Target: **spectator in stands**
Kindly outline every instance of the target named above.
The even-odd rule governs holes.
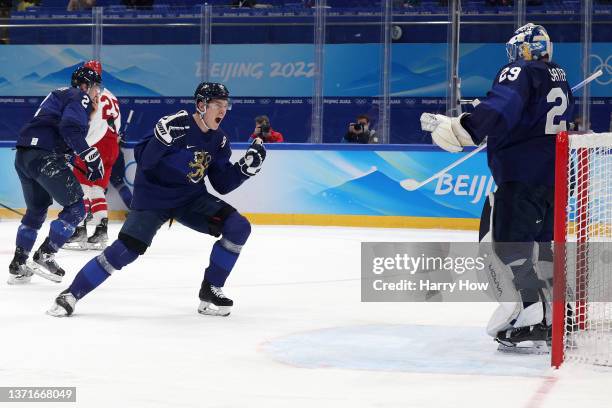
[[[73,11],[86,10],[90,9],[96,5],[96,0],[69,0],[67,8],[68,11]]]
[[[251,8],[256,6],[256,0],[233,0],[232,3],[232,7],[245,8]]]
[[[415,7],[420,6],[421,2],[421,0],[393,0],[393,7],[396,8],[411,8]]]
[[[371,144],[378,143],[378,138],[374,129],[370,129],[370,120],[368,116],[364,114],[357,116],[356,123],[350,123],[348,131],[344,136],[342,140],[343,143],[348,143]]]
[[[255,127],[254,131],[249,140],[253,140],[256,138],[262,138],[265,143],[277,143],[284,142],[283,136],[280,132],[276,131],[271,127],[269,118],[265,115],[255,117]]]
[[[0,19],[6,19],[10,18],[10,16],[12,5],[12,0],[0,0]],[[9,44],[8,33],[8,28],[3,26],[0,30],[0,44]]]
[[[122,0],[121,3],[128,8],[137,8],[148,9],[152,8],[154,1],[155,0]]]
[[[31,7],[40,6],[41,4],[41,0],[22,0],[24,1],[19,1],[16,6],[16,10],[19,11],[24,11],[29,8]]]

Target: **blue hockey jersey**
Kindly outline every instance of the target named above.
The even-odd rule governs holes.
[[[43,101],[33,117],[21,130],[17,140],[17,146],[28,147],[34,147],[46,150],[62,153],[70,149],[78,154],[89,147],[85,139],[88,131],[89,119],[92,108],[89,96],[78,88],[60,88],[51,92]]]
[[[166,146],[151,134],[136,145],[134,153],[137,164],[131,208],[136,210],[155,209],[172,209],[186,204],[206,191],[204,180],[206,175],[214,189],[221,194],[229,193],[240,185],[249,177],[243,175],[238,165],[230,164],[231,148],[227,137],[221,129],[202,132],[191,114],[189,120],[189,130],[185,136],[177,140],[170,146]]]
[[[486,99],[477,106],[472,114],[463,117],[461,123],[478,145],[487,136],[488,163],[495,181],[498,185],[505,182],[518,181],[533,185],[554,186],[555,134],[566,130],[573,111],[574,99],[567,81],[565,71],[553,62],[518,60],[503,67],[498,73]]]

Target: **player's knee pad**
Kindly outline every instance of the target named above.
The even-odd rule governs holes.
[[[234,211],[227,218],[223,226],[221,244],[228,250],[235,253],[239,253],[242,247],[246,243],[251,231],[251,226],[248,220],[238,212]]]
[[[58,217],[61,221],[69,225],[76,226],[84,219],[86,214],[85,210],[85,206],[83,200],[78,200],[78,201],[63,208]]]
[[[225,204],[220,210],[208,219],[208,230],[209,234],[213,236],[218,237],[223,233],[223,229],[225,226],[226,221],[230,216],[232,214],[236,212],[235,208],[228,204]]]
[[[139,253],[134,251],[127,247],[121,239],[117,239],[96,258],[101,267],[109,274],[112,274],[115,270],[119,270],[131,263],[139,257]]]
[[[25,226],[35,230],[39,230],[44,222],[46,218],[47,214],[47,209],[41,210],[37,210],[39,211],[27,209],[25,214],[20,223]]]
[[[131,236],[124,233],[120,232],[118,236],[118,240],[121,241],[126,248],[140,255],[144,254],[148,248],[147,244]]]

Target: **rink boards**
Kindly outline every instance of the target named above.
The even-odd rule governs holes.
[[[415,145],[279,144],[268,146],[268,154],[262,170],[257,176],[247,181],[239,189],[222,197],[257,224],[365,226],[392,227],[476,229],[485,196],[496,188],[486,164],[486,153],[480,153],[414,191],[407,191],[400,183],[409,178],[421,182],[461,158],[464,153],[451,154],[432,146]],[[0,149],[0,203],[21,211],[25,206],[18,178],[13,167],[15,151],[8,146]],[[123,219],[125,208],[112,187],[108,195],[111,218]],[[135,170],[132,149],[123,149],[126,160],[126,183],[132,186]],[[234,144],[232,161],[237,160],[243,155],[247,144]],[[3,207],[0,211],[1,217],[19,217]]]

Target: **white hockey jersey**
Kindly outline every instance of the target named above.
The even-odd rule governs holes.
[[[87,143],[92,146],[101,140],[105,136],[107,132],[112,132],[117,138],[119,135],[119,131],[121,122],[121,118],[118,99],[105,87],[99,98],[99,102],[98,107],[90,121],[88,133],[86,137]]]

